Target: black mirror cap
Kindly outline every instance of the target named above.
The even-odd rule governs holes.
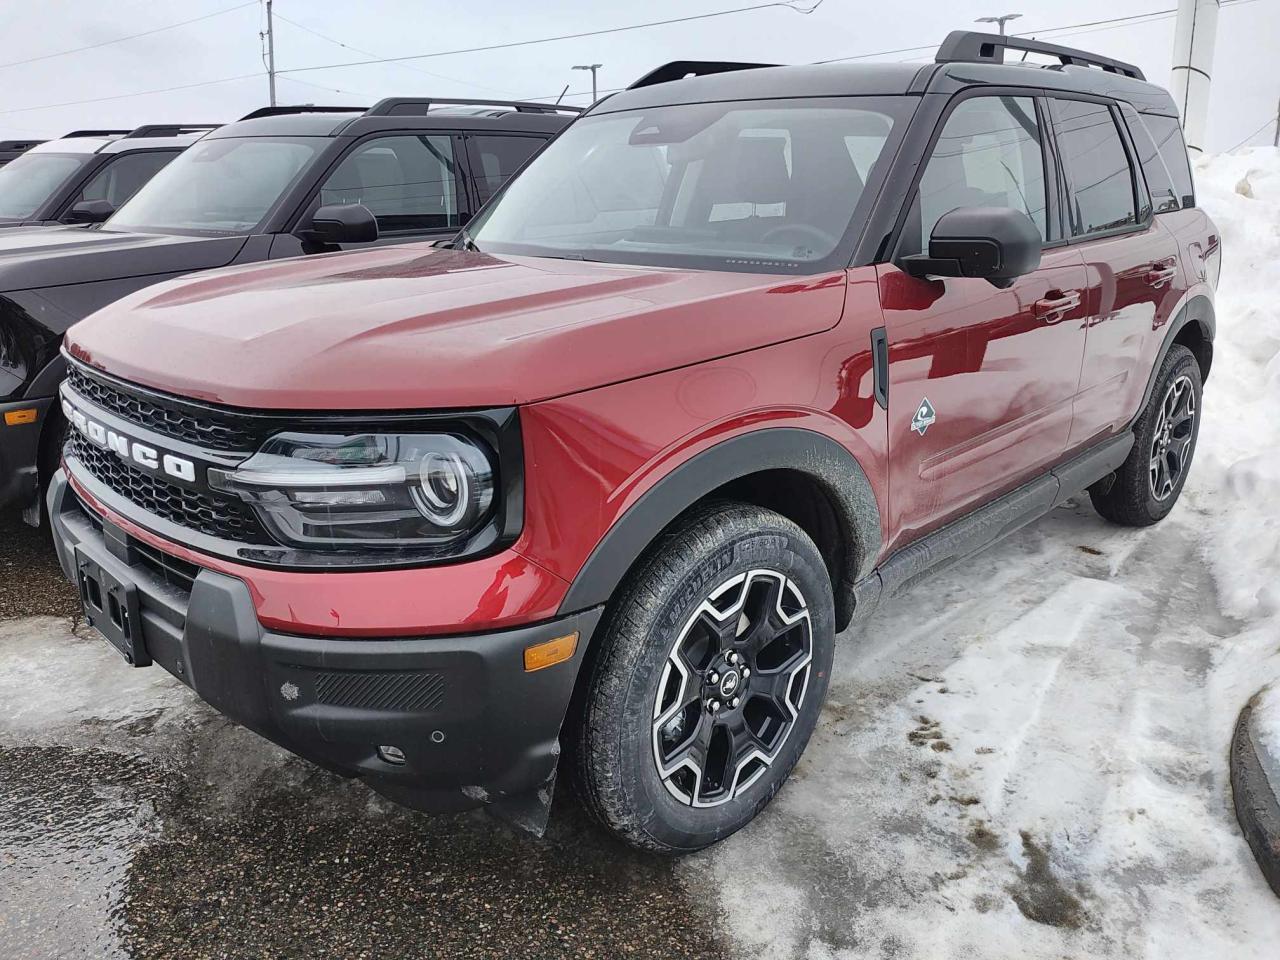
[[[1032,272],[1040,266],[1043,241],[1038,229],[1026,213],[1007,207],[961,207],[946,213],[937,221],[930,238],[928,256],[903,257],[902,266],[911,275],[919,277],[930,276],[984,278],[999,286],[1008,286],[1014,279]]]
[[[100,199],[77,202],[64,217],[65,222],[79,224],[91,224],[102,223],[111,217],[115,211],[115,206],[108,201]]]
[[[379,233],[376,217],[364,204],[323,205],[316,210],[307,233],[311,239],[331,244],[372,242],[378,239]]]

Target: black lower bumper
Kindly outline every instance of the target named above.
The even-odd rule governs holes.
[[[53,398],[42,398],[0,403],[0,508],[17,507],[24,508],[38,502],[40,446],[41,433]],[[14,411],[32,409],[38,411],[34,422],[6,425],[4,414]]]
[[[559,735],[582,658],[601,611],[595,609],[540,625],[479,635],[381,640],[302,637],[266,631],[259,623],[247,584],[239,579],[186,563],[128,536],[83,506],[60,471],[51,481],[48,502],[58,557],[66,576],[79,583],[82,569],[113,584],[127,584],[144,655],[187,685],[220,712],[296,754],[343,775],[357,777],[398,802],[423,810],[451,810],[487,805],[491,811],[539,833],[544,824],[559,755]],[[581,636],[573,659],[535,672],[524,671],[524,648],[576,631]],[[315,574],[316,589],[323,589],[324,574]],[[424,589],[429,589],[430,572],[424,569]]]

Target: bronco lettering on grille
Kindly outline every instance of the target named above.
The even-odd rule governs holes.
[[[62,406],[67,422],[92,443],[146,469],[160,472],[177,479],[192,483],[196,482],[196,470],[193,461],[162,451],[126,436],[90,418],[63,397]]]

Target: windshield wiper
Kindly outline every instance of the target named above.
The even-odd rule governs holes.
[[[459,232],[454,244],[454,249],[461,249],[473,252],[482,252],[469,233],[464,229]]]

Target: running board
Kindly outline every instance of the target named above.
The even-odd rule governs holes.
[[[897,551],[854,587],[854,622],[871,614],[881,599],[904,593],[925,578],[955,565],[992,545],[1037,519],[1119,468],[1128,456],[1134,442],[1133,433],[1127,432],[1099,443],[1075,458]]]

